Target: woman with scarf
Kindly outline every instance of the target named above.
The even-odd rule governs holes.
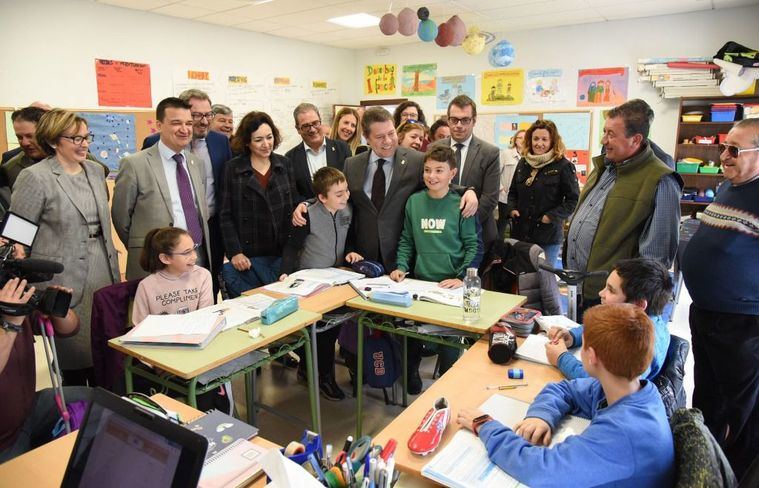
[[[579,187],[575,167],[564,155],[565,147],[554,123],[549,120],[538,120],[526,131],[522,159],[518,162],[508,195],[507,212],[513,221],[511,237],[516,239],[537,244],[542,247],[545,253],[546,264],[557,267],[559,263],[558,257],[563,239],[563,223],[574,211],[579,199]]]

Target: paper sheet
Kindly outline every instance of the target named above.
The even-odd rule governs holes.
[[[139,324],[135,328],[131,334],[131,339],[137,339],[145,337],[154,337],[176,335],[191,335],[198,334],[209,335],[216,325],[219,314],[207,311],[204,309],[201,314],[197,312],[186,314],[156,315],[149,315]]]
[[[540,334],[530,334],[516,351],[516,357],[548,365],[550,365],[546,355],[545,346],[549,341],[547,336]],[[580,348],[569,351],[579,360],[581,360],[580,353]]]
[[[266,488],[287,488],[291,487],[308,488],[324,488],[315,478],[302,467],[284,456],[278,449],[271,449],[261,458],[260,463],[264,471],[271,480]]]
[[[543,316],[536,318],[536,320],[543,331],[547,332],[552,327],[560,327],[566,329],[570,329],[575,328],[582,325],[574,321],[563,315],[551,315],[549,316]]]
[[[223,313],[226,319],[226,323],[223,330],[231,329],[252,321],[259,319],[263,310],[276,300],[274,298],[263,294],[256,294],[248,296],[242,296],[234,299],[226,300],[218,304],[191,313],[200,313],[206,311],[217,313]]]

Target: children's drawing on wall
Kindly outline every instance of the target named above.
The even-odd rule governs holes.
[[[379,64],[375,65],[366,65],[364,77],[364,94],[369,95],[394,95],[396,92],[396,83],[397,65],[393,64]]]
[[[527,130],[539,117],[535,114],[503,114],[495,116],[494,133],[494,142],[502,149],[506,149],[510,147],[512,137],[520,130]]]
[[[475,75],[463,75],[461,76],[446,76],[438,77],[437,82],[436,108],[439,110],[446,110],[451,100],[457,96],[462,95],[466,95],[475,100]]]
[[[102,112],[82,112],[78,114],[87,120],[89,129],[93,134],[93,140],[89,147],[90,152],[111,169],[117,171],[120,159],[136,152],[136,139],[135,116],[126,114]]]
[[[558,112],[556,113],[545,113],[543,118],[551,120],[554,122],[561,136],[566,148],[565,155],[575,166],[578,178],[584,184],[591,169],[589,165],[590,155],[591,119],[592,115],[590,112]]]
[[[515,105],[523,103],[524,91],[523,69],[507,69],[505,70],[496,70],[483,72],[482,81],[482,103],[485,105]]]
[[[402,71],[402,96],[434,96],[436,91],[436,80],[437,64],[420,64],[416,65],[404,65]]]
[[[625,67],[619,67],[615,68],[603,68],[579,70],[578,75],[577,98],[577,106],[615,106],[624,103],[627,99],[629,75],[629,68]]]
[[[570,89],[568,85],[569,80],[566,79],[563,70],[559,69],[528,70],[526,85],[526,90],[528,102],[536,104],[551,104],[566,103],[571,95]]]

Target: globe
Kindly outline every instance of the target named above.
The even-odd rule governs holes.
[[[490,50],[489,57],[490,64],[495,67],[505,67],[509,65],[514,61],[515,55],[515,50],[512,44],[506,40],[501,40]]]

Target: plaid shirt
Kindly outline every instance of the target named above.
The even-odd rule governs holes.
[[[290,161],[283,156],[272,153],[270,157],[271,165],[271,174],[267,189],[263,189],[254,175],[250,160],[248,155],[238,156],[225,163],[221,200],[220,223],[226,254],[230,259],[237,254],[242,253],[248,257],[263,256],[280,256],[287,236],[288,224],[295,206],[301,199],[296,192]]]

